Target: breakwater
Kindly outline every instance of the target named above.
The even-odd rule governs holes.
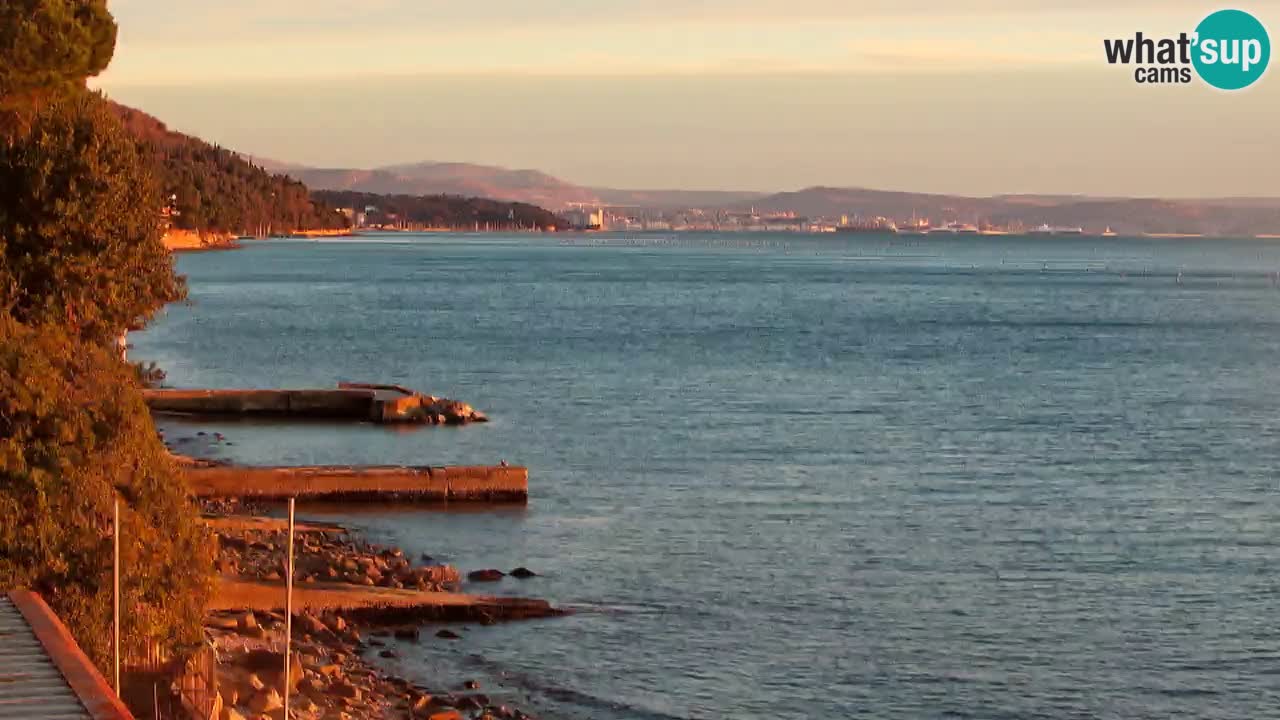
[[[274,417],[308,419],[341,419],[382,423],[409,423],[454,425],[488,421],[486,416],[465,403],[422,394],[400,386],[341,382],[335,389],[147,389],[143,396],[152,411],[202,416]]]
[[[526,467],[498,466],[461,466],[439,467],[367,466],[256,467],[216,464],[192,463],[182,467],[189,487],[198,498],[238,498],[273,501],[295,497],[300,499],[330,501],[377,501],[525,503],[528,498],[528,471]]]

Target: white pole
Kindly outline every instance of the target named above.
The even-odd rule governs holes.
[[[113,621],[114,679],[114,689],[118,696],[121,692],[120,679],[120,503],[117,496],[114,502],[113,564],[113,579],[114,583],[113,600]]]
[[[290,664],[292,617],[292,595],[294,571],[294,537],[295,515],[295,498],[290,498],[288,505],[288,547],[286,583],[286,631],[284,661],[283,717],[287,720],[289,715],[291,680],[290,675]]]

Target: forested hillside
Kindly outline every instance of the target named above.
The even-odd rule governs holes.
[[[449,195],[385,195],[348,191],[316,191],[313,196],[319,201],[329,206],[353,209],[361,213],[368,209],[365,225],[385,225],[409,229],[429,228],[473,229],[478,225],[493,230],[516,229],[552,229],[562,224],[555,214],[541,207],[521,202],[507,202],[483,198],[472,198]]]
[[[165,197],[170,199],[173,226],[181,229],[242,235],[272,235],[304,230],[340,229],[347,226],[347,219],[330,206],[314,201],[306,185],[285,175],[274,175],[252,164],[233,151],[169,130],[164,123],[138,110],[112,103],[112,108],[153,166]]]

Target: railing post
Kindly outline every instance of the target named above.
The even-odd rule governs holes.
[[[120,657],[121,653],[120,642],[120,504],[118,496],[114,499],[113,563],[113,651],[114,661],[113,665],[114,689],[117,695],[121,695],[120,676]]]
[[[286,629],[283,676],[284,680],[283,697],[283,717],[287,720],[289,716],[291,682],[290,673],[290,662],[292,619],[292,596],[294,573],[294,550],[295,498],[291,497],[288,502],[288,532],[286,586]]]

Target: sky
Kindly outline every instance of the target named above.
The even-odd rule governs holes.
[[[456,161],[539,169],[580,185],[629,188],[789,190],[818,184],[977,195],[1016,192],[1159,196],[1279,195],[1280,77],[1275,70],[1245,92],[1223,93],[1203,85],[1136,85],[1131,69],[1106,64],[1102,39],[1190,32],[1216,5],[1180,0],[477,0],[110,0],[121,32],[112,66],[92,84],[117,100],[157,115],[170,126],[251,155],[318,167],[370,167],[420,161]],[[1280,29],[1280,0],[1239,4],[1273,30]]]

